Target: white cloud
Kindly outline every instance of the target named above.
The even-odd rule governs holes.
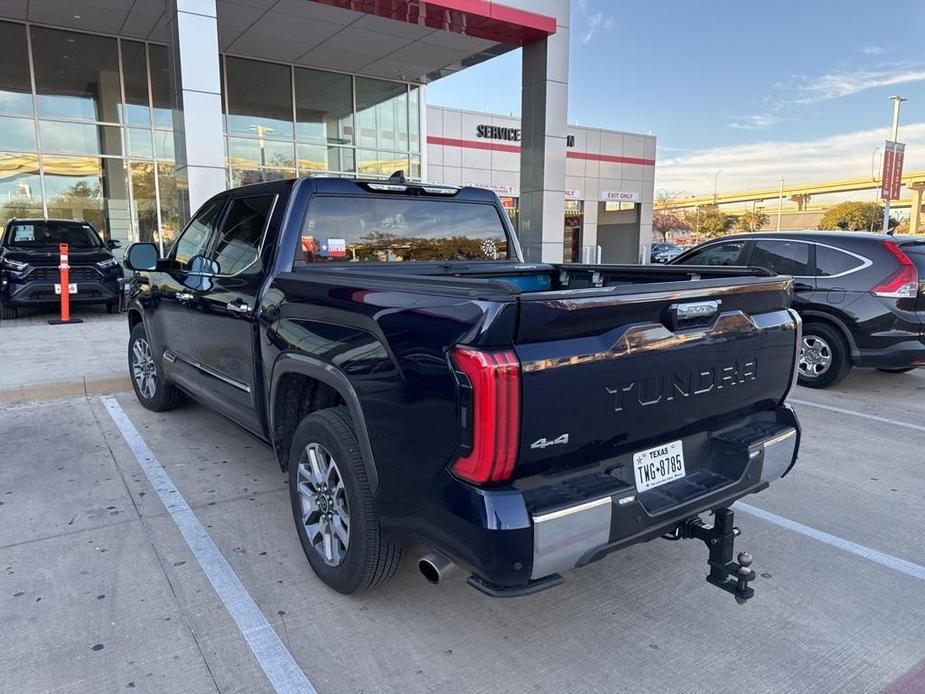
[[[779,176],[784,176],[788,184],[870,176],[872,153],[876,146],[882,147],[889,130],[884,128],[842,134],[809,141],[762,142],[694,151],[659,160],[656,169],[656,187],[692,195],[711,194],[715,175],[720,168],[719,188],[722,192],[777,186]],[[925,170],[925,122],[901,126],[900,138],[906,145],[905,170]]]
[[[729,117],[730,122],[728,127],[733,129],[750,130],[754,130],[765,129],[771,127],[779,122],[779,118],[770,114],[764,113],[741,117],[737,116],[733,117]]]
[[[587,45],[598,32],[612,29],[615,25],[615,19],[611,16],[607,16],[601,11],[588,12],[587,0],[578,0],[577,7],[582,20],[581,36],[580,39],[583,45]]]
[[[887,49],[879,46],[871,45],[866,45],[860,49],[863,54],[868,55],[881,55],[887,52]]]
[[[794,98],[786,99],[783,103],[802,104],[809,104],[848,96],[871,89],[882,87],[916,82],[925,80],[925,69],[919,66],[902,66],[897,65],[883,67],[876,69],[862,69],[831,72],[814,78],[804,78],[795,85],[790,85],[794,90]],[[776,85],[784,88],[788,85]]]

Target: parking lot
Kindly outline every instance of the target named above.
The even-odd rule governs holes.
[[[738,507],[739,547],[754,554],[756,597],[744,607],[706,583],[706,553],[700,543],[653,541],[566,575],[563,586],[528,597],[500,601],[476,593],[459,574],[437,587],[426,584],[415,567],[420,548],[410,548],[395,580],[380,590],[351,598],[332,592],[313,577],[294,532],[284,477],[266,446],[196,403],[163,415],[145,411],[127,392],[52,397],[2,405],[0,420],[0,616],[0,692],[273,692],[270,673],[284,673],[278,691],[352,692],[544,692],[548,691],[737,692],[925,692],[925,536],[922,501],[925,496],[925,369],[901,376],[860,370],[828,392],[797,389],[792,397],[805,429],[800,461],[788,478]],[[146,476],[162,469],[170,479],[154,487]],[[125,329],[121,322],[101,320],[105,332]],[[208,536],[188,545],[199,527]],[[0,333],[8,353],[10,331]]]

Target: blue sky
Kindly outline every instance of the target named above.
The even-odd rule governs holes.
[[[572,0],[569,122],[637,132],[651,132],[659,137],[657,187],[692,193],[712,191],[714,171],[722,169],[720,188],[729,189],[776,184],[779,174],[795,182],[869,174],[873,149],[885,139],[890,117],[890,95],[898,92],[910,100],[903,105],[900,139],[907,142],[907,168],[925,168],[925,0],[897,0],[887,3],[853,0],[785,0],[771,3],[663,0]],[[430,85],[428,103],[507,113],[520,113],[520,54],[516,51]],[[889,9],[888,32],[883,29],[882,8]]]

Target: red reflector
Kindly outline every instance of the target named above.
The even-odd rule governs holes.
[[[499,482],[508,480],[512,475],[518,451],[520,412],[520,364],[514,351],[486,352],[457,346],[452,353],[453,360],[458,369],[467,376],[472,388],[472,446],[469,454],[456,460],[452,467],[454,473],[460,477],[476,483]]]
[[[899,268],[886,279],[871,290],[874,295],[892,298],[916,298],[918,291],[918,284],[919,278],[917,268],[911,260],[899,247],[894,241],[884,241],[883,246],[892,254],[899,264]]]

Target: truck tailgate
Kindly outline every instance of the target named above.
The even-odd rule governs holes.
[[[789,308],[792,289],[791,278],[772,277],[666,283],[622,288],[527,294],[521,297],[515,349],[522,365],[522,411],[520,449],[516,475],[521,477],[554,469],[577,467],[699,434],[756,411],[770,409],[781,403],[792,385],[800,320]]]

